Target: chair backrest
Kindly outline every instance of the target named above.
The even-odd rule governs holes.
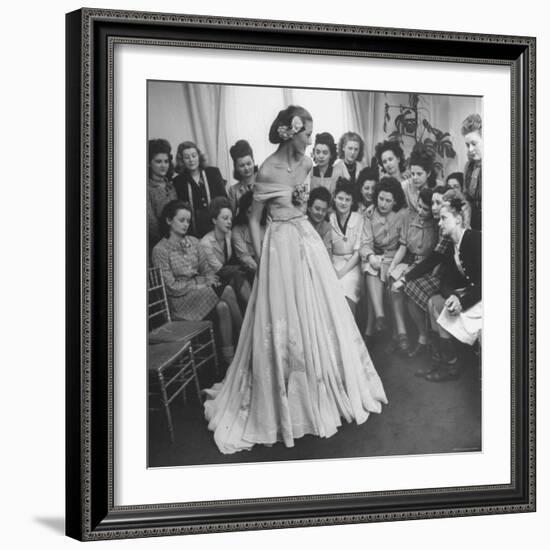
[[[153,267],[148,269],[148,311],[149,331],[171,321],[171,319],[164,282],[160,268]]]

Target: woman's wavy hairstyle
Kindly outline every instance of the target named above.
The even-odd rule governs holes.
[[[382,158],[382,154],[387,151],[391,151],[396,157],[399,161],[399,171],[404,172],[406,167],[406,163],[404,154],[403,150],[398,142],[386,140],[379,143],[375,146],[375,156],[378,163],[381,169],[383,169]]]
[[[250,156],[254,163],[254,158],[253,151],[248,141],[241,139],[236,142],[230,149],[229,151],[233,161],[234,170],[233,173],[233,178],[238,181],[240,181],[239,175],[237,171],[237,161],[241,158],[248,156]],[[254,164],[254,173],[258,172],[258,166]]]
[[[464,186],[464,174],[461,172],[454,172],[450,174],[449,174],[446,179],[446,184],[448,185],[449,180],[454,179],[456,179],[459,183],[460,189],[463,190]]]
[[[345,145],[350,141],[354,141],[359,143],[359,151],[356,160],[358,162],[362,161],[364,154],[364,148],[365,144],[363,139],[357,132],[348,131],[341,136],[339,140],[338,147],[338,158],[343,159],[345,155],[344,152]]]
[[[316,134],[315,139],[313,150],[314,150],[316,146],[320,144],[328,147],[330,155],[329,166],[333,165],[337,158],[337,149],[335,141],[333,136],[328,132],[324,132]],[[312,150],[312,159],[314,155]]]
[[[170,179],[171,174],[173,171],[173,157],[171,153],[171,146],[168,140],[160,138],[158,139],[152,139],[148,141],[148,163],[150,164],[154,157],[158,154],[162,153],[168,155],[169,163],[169,169],[167,175],[168,179]],[[150,174],[150,168],[149,171]]]
[[[419,142],[414,146],[408,161],[409,169],[413,166],[420,166],[424,171],[428,173],[427,183],[428,187],[433,188],[436,184],[436,172],[434,168],[434,157],[424,144]]]
[[[480,115],[476,113],[470,115],[462,122],[461,132],[463,136],[469,133],[476,131],[482,136],[482,120]]]
[[[320,200],[327,203],[327,206],[330,206],[331,204],[332,195],[328,189],[322,186],[319,186],[310,191],[307,203],[307,207],[311,207],[314,204],[315,200]]]
[[[385,176],[375,185],[373,196],[373,203],[377,209],[378,203],[378,197],[381,192],[386,192],[391,193],[395,202],[392,211],[397,212],[406,206],[406,200],[402,186],[400,182],[396,178]]]
[[[222,196],[219,196],[212,199],[208,207],[208,211],[210,220],[216,219],[219,215],[222,209],[226,208],[232,212],[231,204],[227,198]]]
[[[342,192],[351,196],[352,198],[352,205],[351,210],[353,211],[357,210],[358,202],[357,191],[357,187],[353,184],[347,179],[343,177],[339,177],[335,183],[335,187],[333,195],[333,208],[334,206],[334,200],[337,194]]]
[[[178,174],[187,171],[183,162],[183,151],[187,149],[194,149],[197,151],[199,158],[199,169],[201,170],[205,168],[207,164],[206,157],[202,151],[198,147],[194,142],[190,141],[184,141],[178,145],[176,156],[176,171]]]
[[[313,121],[311,114],[303,107],[295,105],[290,105],[286,109],[280,110],[271,125],[269,133],[269,141],[274,144],[279,144],[285,141],[279,134],[278,129],[281,126],[285,126],[290,127],[293,118],[297,116],[301,119],[304,125],[301,131],[305,131],[305,125],[306,121]]]
[[[180,210],[187,210],[192,218],[192,214],[193,216],[191,205],[187,202],[177,199],[169,202],[163,207],[162,212],[160,218],[160,226],[161,232],[164,237],[169,237],[170,233],[170,228],[166,220],[172,220]]]
[[[462,192],[456,189],[449,189],[443,194],[442,199],[443,203],[442,207],[447,206],[456,215],[460,214],[463,219],[463,227],[470,227],[472,210],[471,205]]]

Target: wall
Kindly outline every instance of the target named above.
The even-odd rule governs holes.
[[[2,543],[5,548],[40,548],[44,550],[80,547],[75,542],[62,536],[64,505],[64,404],[63,297],[64,241],[64,13],[82,5],[75,0],[46,4],[34,0],[24,3],[8,3],[3,8],[4,27],[0,37],[3,55],[2,110],[2,150],[5,159],[4,206],[2,213],[3,257],[3,337],[1,363],[3,368],[2,417]],[[99,543],[102,548],[223,548],[226,544],[243,549],[272,548],[405,548],[409,550],[484,548],[514,549],[546,547],[541,538],[547,534],[550,507],[547,469],[549,436],[549,403],[541,397],[539,407],[539,513],[533,514],[466,518],[247,533],[150,540]],[[87,6],[313,21],[486,33],[536,35],[538,39],[538,97],[549,98],[550,53],[548,19],[539,0],[504,1],[497,5],[471,0],[448,4],[434,1],[419,3],[401,0],[386,4],[280,1],[267,3],[215,0],[203,0],[200,4],[169,0],[113,0],[96,2],[89,0]],[[548,330],[546,311],[549,305],[547,285],[539,285],[539,365],[549,365],[550,358],[543,339]],[[550,216],[539,215],[539,281],[549,280],[548,252],[543,240],[550,238]],[[550,144],[542,122],[550,120],[547,103],[540,100],[538,116],[540,167]],[[549,203],[548,185],[541,179],[538,202],[539,210]],[[538,388],[547,388],[549,379],[546,369],[539,369]],[[31,168],[20,169],[20,159],[30,159]],[[18,207],[22,202],[30,208]]]

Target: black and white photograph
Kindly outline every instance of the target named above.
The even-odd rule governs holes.
[[[400,91],[329,89],[152,80],[147,82],[147,156],[144,174],[147,186],[147,273],[147,467],[154,468],[243,463],[482,452],[483,363],[482,359],[482,177],[484,100],[481,96],[436,94],[419,88]]]

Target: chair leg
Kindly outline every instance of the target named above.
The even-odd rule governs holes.
[[[214,333],[213,327],[211,326],[209,330],[210,332],[210,338],[213,356],[214,357],[215,369],[217,375],[221,374],[220,373],[219,369],[219,365],[216,347]]]
[[[162,399],[162,403],[165,410],[171,442],[174,443],[175,439],[170,410],[169,407],[168,398],[166,390],[164,378],[162,372],[158,372],[159,378],[160,388]]]
[[[193,377],[194,379],[197,392],[197,395],[200,403],[201,400],[201,393],[199,381],[198,377],[198,373],[196,367],[193,349],[191,345],[189,349],[191,365],[193,372]]]

